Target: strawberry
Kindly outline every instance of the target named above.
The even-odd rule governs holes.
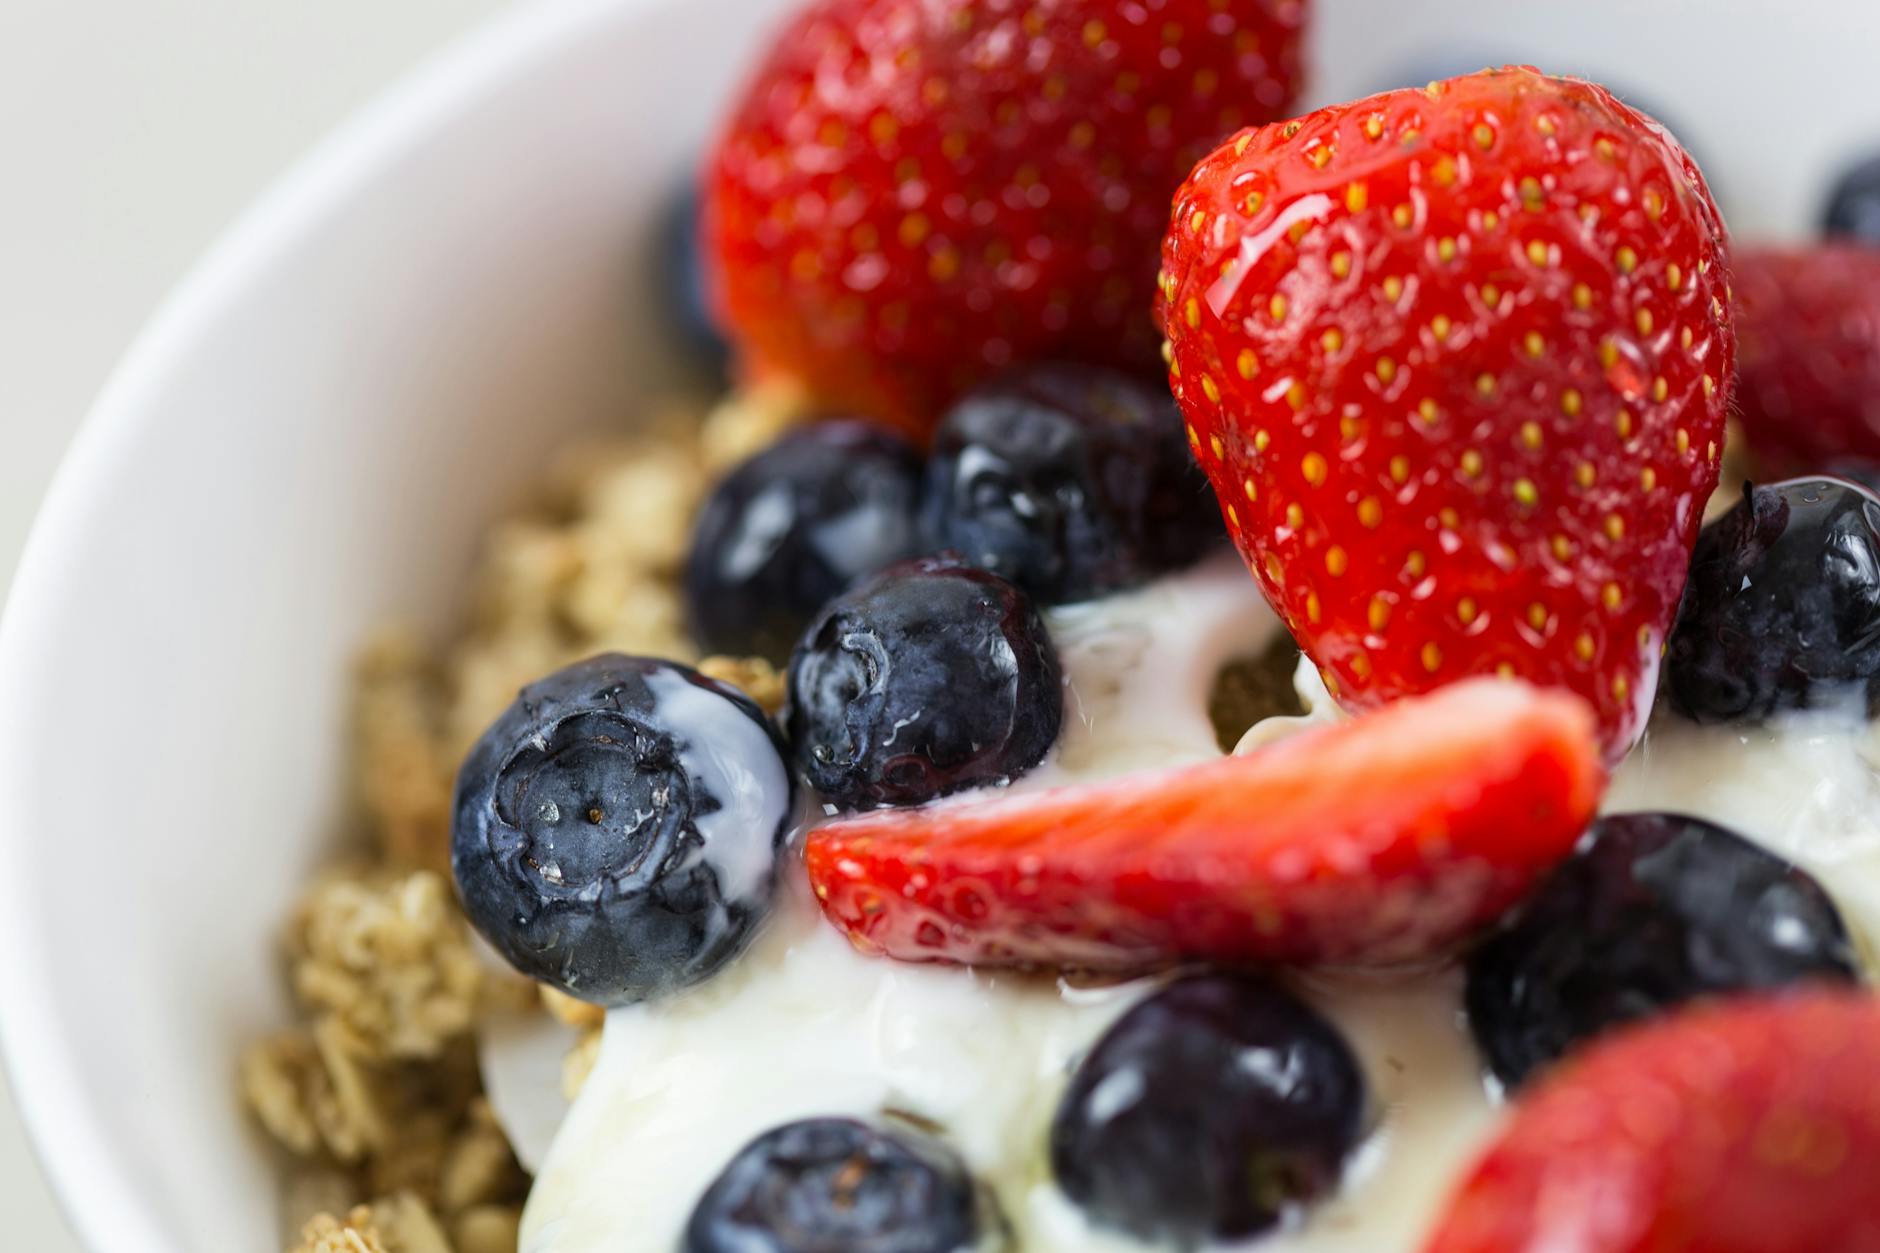
[[[1741,1000],[1688,1010],[1606,1039],[1565,1064],[1516,1105],[1512,1121],[1453,1198],[1424,1253],[1880,1253],[1880,1018],[1880,1000],[1867,993],[1809,991],[1771,1000]]]
[[[1735,260],[1741,346],[1736,393],[1745,440],[1763,467],[1775,473],[1804,473],[1825,470],[1834,459],[1852,457],[1880,463],[1880,252],[1849,242],[1796,250],[1746,250]]]
[[[1270,600],[1345,706],[1360,710],[1470,674],[1501,672],[1571,689],[1595,705],[1610,760],[1632,743],[1648,712],[1660,649],[1678,602],[1704,502],[1716,484],[1733,350],[1722,226],[1698,170],[1667,133],[1593,84],[1513,67],[1385,94],[1239,135],[1203,161],[1180,193],[1165,246],[1161,305],[1173,388],[1242,554]]]
[[[1590,712],[1579,699],[1513,682],[1480,680],[1240,756],[1112,782],[847,818],[810,832],[805,848],[809,876],[827,915],[861,948],[905,960],[1137,970],[1191,958],[1227,963],[1393,962],[1431,955],[1497,915],[1574,845],[1595,807],[1602,783]]]
[[[1150,313],[1158,249],[1171,197],[1197,158],[1238,126],[1284,116],[1298,82],[1305,0],[1147,0],[1125,5],[1087,0],[814,0],[782,31],[742,95],[708,165],[704,236],[719,311],[748,372],[794,375],[822,405],[890,420],[922,435],[948,400],[982,377],[1015,362],[1062,357],[1154,371],[1156,338]]]

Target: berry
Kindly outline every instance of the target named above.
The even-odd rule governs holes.
[[[1831,899],[1807,873],[1720,826],[1680,815],[1635,813],[1607,817],[1595,824],[1586,841],[1469,960],[1466,999],[1471,1027],[1496,1076],[1511,1087],[1607,1029],[1658,1014],[1699,996],[1785,986],[1805,979],[1852,980],[1856,974],[1850,937]]]
[[[1485,679],[1289,739],[1247,755],[1092,785],[836,821],[808,834],[807,871],[825,912],[861,949],[905,960],[1139,970],[1191,959],[1228,964],[1397,962],[1435,955],[1502,912],[1571,848],[1591,817],[1603,785],[1589,710],[1576,697]]]
[[[1825,214],[1824,232],[1831,237],[1843,237],[1880,248],[1880,156],[1869,158],[1846,171],[1833,187]]]
[[[867,423],[824,422],[788,434],[737,467],[717,485],[697,518],[685,572],[685,591],[692,630],[704,650],[735,655],[760,655],[780,664],[787,658],[810,620],[858,579],[915,554],[919,548],[917,509],[922,461],[917,450],[900,437]]]
[[[743,1148],[706,1191],[687,1222],[683,1253],[964,1253],[981,1245],[980,1191],[957,1155],[940,1143],[909,1128],[881,1129],[846,1118],[817,1118],[790,1123],[763,1134]]]
[[[1831,460],[1820,467],[1819,474],[1847,480],[1871,492],[1880,494],[1880,462],[1854,457],[1842,457]]]
[[[1880,1000],[1868,994],[1821,990],[1766,1000],[1738,1000],[1682,1012],[1611,1037],[1561,1066],[1516,1103],[1512,1119],[1452,1199],[1423,1253],[1880,1253],[1880,1102],[1874,1099],[1874,1076],[1880,1072]]]
[[[1296,1215],[1302,1205],[1332,1190],[1364,1126],[1367,1087],[1355,1057],[1335,1028],[1306,1004],[1269,981],[1225,975],[1201,975],[1176,982],[1131,1009],[1102,1037],[1079,1067],[1055,1115],[1050,1134],[1051,1165],[1062,1190],[1098,1221],[1148,1240],[1192,1245],[1252,1236]]]
[[[1745,442],[1765,469],[1777,473],[1818,473],[1833,459],[1849,456],[1880,461],[1880,250],[1845,241],[1798,250],[1747,249],[1736,254],[1734,279],[1742,341],[1736,395]]]
[[[809,628],[789,666],[787,726],[798,766],[815,790],[842,807],[911,805],[964,788],[1008,782],[1038,764],[1057,739],[1064,707],[1056,649],[1034,605],[1021,590],[997,576],[943,556],[900,563],[831,604]]]
[[[775,860],[793,810],[791,782],[772,729],[759,708],[736,690],[673,663],[608,654],[574,664],[528,687],[472,747],[456,778],[451,861],[466,914],[479,932],[521,973],[587,1001],[614,1006],[668,993],[708,978],[743,950],[772,904]]]
[[[717,377],[725,373],[729,348],[714,319],[706,279],[701,263],[699,232],[699,196],[690,186],[671,200],[659,227],[656,275],[665,296],[663,305],[672,315],[681,339],[701,364]]]
[[[1400,88],[1424,89],[1433,81],[1445,80],[1512,63],[1521,63],[1536,55],[1547,56],[1552,50],[1531,42],[1524,48],[1515,41],[1502,39],[1474,41],[1460,48],[1446,40],[1412,59],[1396,63],[1395,72],[1375,78],[1378,91]],[[1587,64],[1573,66],[1575,75],[1600,83],[1608,92],[1635,111],[1645,115],[1673,134],[1694,158],[1702,155],[1681,125],[1674,125],[1672,114],[1663,108],[1661,99],[1634,90],[1632,84],[1619,82]]]
[[[935,547],[959,551],[970,561],[1012,580],[1045,603],[1077,601],[1136,585],[1197,560],[1222,534],[1219,510],[1186,450],[1180,414],[1164,388],[1091,367],[1047,365],[1021,371],[969,394],[947,413],[936,432],[924,507],[927,534]]]
[[[998,0],[812,0],[778,36],[735,107],[709,166],[705,237],[723,319],[748,370],[793,375],[826,407],[882,418],[925,436],[947,403],[974,384],[1015,364],[1060,358],[1152,371],[1157,343],[1148,310],[1169,198],[1195,160],[1234,127],[1284,116],[1298,82],[1305,0],[1160,0],[1143,6],[1080,0],[1021,6]]]
[[[1667,686],[1676,707],[1699,722],[1757,720],[1786,709],[1828,706],[1880,712],[1880,497],[1850,481],[1809,478],[1746,488],[1743,500],[1704,530],[1697,545],[1686,596],[1667,658]]]
[[[1592,84],[1511,67],[1325,109],[1293,122],[1244,132],[1202,162],[1180,194],[1165,248],[1161,314],[1171,342],[1171,383],[1240,549],[1264,591],[1345,707],[1359,711],[1472,674],[1504,672],[1575,691],[1597,709],[1609,760],[1621,754],[1642,727],[1704,502],[1716,483],[1732,357],[1722,227],[1697,170],[1666,133]]]

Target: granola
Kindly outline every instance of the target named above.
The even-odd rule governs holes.
[[[432,870],[421,870],[405,875],[336,878],[315,886],[297,911],[288,940],[293,988],[301,1005],[313,1013],[333,1016],[364,1041],[364,1051],[374,1057],[409,1059],[434,1057],[471,1027],[488,969],[471,949],[469,930],[453,905],[447,880]]]
[[[769,714],[776,714],[783,706],[786,693],[786,677],[764,658],[739,658],[712,656],[702,660],[698,667],[701,673],[742,690]]]
[[[343,1219],[320,1213],[303,1226],[299,1241],[288,1253],[452,1253],[452,1246],[438,1222],[421,1200],[407,1194],[397,1194],[373,1203],[354,1207]],[[479,1249],[465,1253],[485,1253]]]
[[[343,1221],[325,1213],[317,1215],[303,1227],[299,1243],[289,1253],[389,1253],[367,1207],[357,1207]]]
[[[368,855],[318,878],[288,920],[285,948],[288,979],[302,1022],[252,1045],[239,1064],[239,1088],[259,1123],[296,1163],[284,1200],[296,1253],[513,1253],[528,1181],[480,1091],[473,1032],[485,1012],[539,1005],[583,1032],[565,1065],[564,1085],[571,1094],[594,1063],[603,1015],[598,1008],[537,990],[487,963],[475,948],[447,878],[453,773],[466,747],[526,683],[573,660],[610,650],[694,660],[677,580],[695,510],[720,471],[770,442],[801,413],[801,398],[785,388],[745,392],[722,403],[701,422],[691,413],[659,416],[638,437],[573,452],[554,469],[534,506],[493,527],[473,581],[466,631],[447,647],[435,650],[407,631],[387,630],[364,647],[354,676],[352,780]],[[761,658],[712,657],[699,663],[705,673],[743,689],[769,712],[783,703],[784,678]]]

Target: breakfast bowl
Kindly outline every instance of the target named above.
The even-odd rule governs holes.
[[[344,850],[348,826],[346,677],[363,642],[387,620],[441,636],[464,614],[467,577],[483,536],[567,447],[650,420],[661,402],[708,387],[679,342],[661,264],[665,208],[693,170],[732,89],[791,0],[556,0],[521,8],[436,58],[341,129],[266,195],[166,303],[100,395],[47,498],[0,628],[0,951],[0,1040],[24,1117],[72,1224],[96,1253],[271,1247],[283,1238],[277,1166],[233,1082],[242,1047],[289,1017],[277,946],[279,924],[312,876]],[[1880,10],[1819,0],[1775,14],[1759,0],[1638,6],[1616,0],[1520,7],[1485,0],[1317,0],[1310,25],[1308,103],[1339,101],[1492,63],[1528,63],[1603,80],[1661,117],[1701,159],[1737,237],[1805,236],[1838,170],[1880,144],[1880,99],[1869,83]]]

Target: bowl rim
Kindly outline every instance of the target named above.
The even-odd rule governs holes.
[[[80,525],[120,472],[131,434],[161,420],[154,403],[175,363],[326,220],[445,124],[563,50],[608,26],[683,0],[537,0],[489,16],[427,55],[353,110],[268,185],[211,244],[159,304],[113,369],[73,434],[29,530],[12,584],[0,606],[0,795],[22,795],[33,785],[20,766],[31,729],[19,694],[59,628],[61,590],[76,554]],[[90,1253],[182,1253],[126,1168],[121,1150],[84,1117],[86,1080],[74,1063],[51,991],[58,966],[19,905],[31,889],[21,875],[0,878],[0,1059],[27,1135],[66,1221]],[[23,848],[29,834],[0,806],[0,852]]]

